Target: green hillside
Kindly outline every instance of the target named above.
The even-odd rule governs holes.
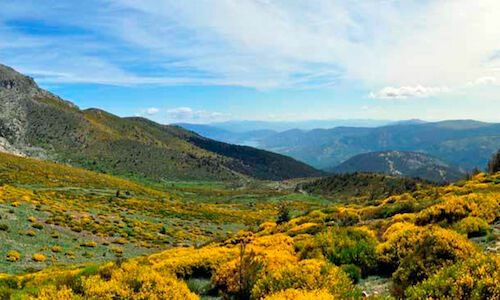
[[[380,151],[361,154],[354,156],[341,164],[331,169],[334,173],[349,173],[362,172],[381,173],[395,176],[399,176],[421,178],[431,181],[438,182],[454,182],[465,178],[465,173],[459,169],[455,168],[440,160],[422,153],[401,151]]]
[[[0,250],[0,273],[19,273],[30,272],[52,266],[105,261],[131,257],[180,246],[199,245],[222,239],[244,228],[250,228],[275,217],[278,204],[286,196],[291,209],[297,214],[312,208],[324,208],[329,202],[312,196],[292,196],[294,192],[280,192],[266,188],[244,189],[235,190],[221,183],[207,182],[181,182],[157,183],[145,185],[141,183],[65,165],[16,156],[0,152]],[[14,262],[6,259],[10,251],[17,251],[23,256]],[[32,256],[37,253],[46,256],[46,261],[34,261]]]
[[[354,173],[350,174],[338,174],[296,185],[296,191],[322,195],[330,199],[337,200],[347,200],[360,202],[369,201],[386,198],[389,196],[411,192],[434,185],[429,182],[420,179],[408,178],[372,173]]]
[[[101,110],[95,109],[80,110],[75,105],[39,88],[32,79],[24,76],[7,67],[0,65],[0,145],[6,151],[44,159],[48,159],[111,174],[146,178],[154,181],[175,179],[204,180],[236,180],[247,177],[270,180],[276,180],[299,177],[318,176],[322,173],[302,163],[284,156],[256,149],[225,144],[203,138],[191,132],[178,127],[161,125],[143,118],[121,118]]]

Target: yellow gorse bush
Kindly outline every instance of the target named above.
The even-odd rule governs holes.
[[[30,297],[30,299],[37,300],[66,300],[77,299],[80,297],[78,297],[73,293],[71,289],[66,286],[63,286],[57,287],[53,285],[49,285],[49,286],[44,287],[39,293],[37,297]]]
[[[252,297],[256,299],[287,289],[292,289],[314,290],[321,289],[328,290],[331,294],[340,298],[344,298],[354,293],[354,288],[351,281],[345,273],[339,267],[329,264],[323,260],[307,259],[294,264],[290,263],[281,266],[267,273],[257,281],[252,291]]]
[[[311,299],[318,300],[334,300],[338,298],[336,298],[326,290],[312,290],[289,289],[282,291],[266,296],[263,300],[313,300]]]
[[[99,275],[93,275],[83,279],[82,284],[84,296],[93,299],[141,299],[145,300],[150,299],[187,299],[199,299],[196,295],[189,291],[186,284],[176,278],[171,274],[152,270],[146,266],[140,266],[133,262],[124,263],[120,268],[111,268],[110,272],[103,273],[107,276]]]
[[[406,296],[411,299],[488,299],[500,299],[500,255],[491,255],[478,254],[452,265],[444,268],[426,280],[410,288],[406,292]]]
[[[500,198],[498,194],[488,193],[474,193],[471,194],[460,196],[453,195],[446,197],[444,202],[440,204],[434,205],[420,212],[417,216],[416,222],[420,224],[439,223],[437,222],[445,221],[450,224],[468,216],[477,217],[484,219],[489,223],[493,222],[495,218],[500,217]]]
[[[20,260],[22,256],[20,252],[14,250],[10,250],[7,254],[7,260],[11,262],[19,261]]]

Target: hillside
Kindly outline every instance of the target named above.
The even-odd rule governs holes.
[[[31,78],[24,76],[5,66],[0,65],[0,150],[32,157],[57,161],[102,172],[133,177],[141,177],[156,181],[171,179],[233,180],[246,177],[271,180],[299,177],[318,176],[320,172],[304,164],[284,156],[248,147],[235,146],[210,140],[176,126],[167,126],[158,124],[143,118],[122,118],[98,109],[81,110],[73,104],[39,88]]]
[[[339,200],[346,200],[359,202],[376,200],[386,198],[390,196],[410,192],[414,192],[420,189],[429,187],[432,185],[430,182],[413,178],[405,178],[397,176],[391,176],[374,173],[352,173],[350,174],[338,174],[314,180],[304,183],[298,184],[296,188],[297,192],[305,192],[311,194],[317,194],[322,195],[330,199]]]
[[[318,129],[306,131],[298,130],[293,130],[282,132],[259,141],[258,147],[286,155],[307,163],[317,168],[326,169],[339,164],[355,155],[370,152],[395,150],[399,151],[422,152],[462,168],[467,169],[480,166],[484,166],[493,152],[500,148],[500,124],[479,122],[470,120],[447,121],[426,123],[418,122],[404,122],[375,128],[343,127],[338,127],[330,129]]]
[[[347,173],[364,172],[381,173],[396,176],[411,177],[420,178],[436,182],[453,182],[464,178],[464,172],[454,168],[438,159],[421,153],[398,151],[383,151],[379,152],[374,152],[356,155],[339,165],[330,170],[335,173]]]
[[[6,155],[2,155],[2,178],[9,178],[1,188],[0,223],[0,236],[4,242],[0,247],[0,268],[10,274],[0,274],[0,297],[7,299],[94,299],[98,298],[111,299],[266,299],[426,299],[430,298],[463,299],[494,299],[500,292],[497,281],[500,276],[500,223],[500,174],[477,174],[470,180],[443,187],[430,186],[383,199],[358,203],[340,203],[302,211],[287,221],[276,223],[276,215],[245,204],[233,208],[234,218],[217,209],[227,207],[220,203],[216,207],[205,203],[189,208],[177,199],[156,207],[147,197],[149,191],[133,197],[114,197],[93,192],[76,198],[74,193],[62,201],[64,193],[71,193],[69,187],[92,175],[89,185],[106,187],[105,177],[115,184],[126,185],[125,181],[74,168]],[[218,226],[241,220],[255,221],[253,213],[261,213],[260,227],[251,226],[223,238],[202,240],[209,242],[159,251],[163,246],[195,237],[201,238],[219,230],[209,222],[220,222]],[[36,190],[31,191],[12,184],[31,184],[28,174],[43,178]],[[168,226],[158,226],[156,216],[161,213]],[[66,186],[64,190],[47,190],[55,181],[58,188]],[[6,176],[17,170],[24,176]],[[131,186],[129,191],[136,193],[137,189]],[[282,195],[289,200],[293,195]]]
[[[54,263],[63,264],[72,264],[104,261],[123,257],[128,258],[178,246],[196,245],[227,237],[231,233],[275,217],[278,198],[289,194],[263,189],[248,190],[242,189],[237,190],[218,184],[203,182],[174,182],[146,185],[136,182],[69,166],[6,154],[0,152],[0,257],[0,273],[20,273],[42,269]],[[299,213],[311,208],[324,208],[327,201],[308,203],[308,197],[304,196],[290,202],[291,207]],[[23,257],[10,263],[6,258],[10,251],[18,251]],[[48,260],[39,262],[31,259],[35,253],[44,255]],[[2,287],[0,280],[0,300]]]

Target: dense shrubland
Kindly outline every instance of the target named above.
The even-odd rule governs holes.
[[[132,183],[124,182],[118,195],[116,186],[95,185],[89,193],[63,189],[71,182],[79,182],[69,176],[63,184],[50,188],[51,178],[62,180],[62,176],[47,177],[45,188],[35,188],[30,182],[24,182],[20,173],[0,187],[0,224],[8,225],[0,235],[33,243],[33,249],[17,248],[16,244],[1,248],[0,267],[22,273],[0,275],[0,298],[77,299],[197,299],[201,296],[246,299],[334,299],[370,297],[493,299],[500,297],[499,223],[500,219],[500,174],[476,174],[470,180],[443,187],[429,187],[377,200],[316,205],[297,201],[297,195],[282,195],[253,191],[257,199],[272,198],[274,202],[250,203],[240,192],[218,189],[217,203],[201,200],[214,196],[199,186],[176,190],[152,189],[151,193],[142,186],[134,187]],[[236,222],[243,226],[230,228],[238,233],[218,236],[217,226],[227,226]],[[370,289],[368,283],[375,277],[389,282],[384,290]],[[180,197],[200,197],[199,203],[190,202]]]

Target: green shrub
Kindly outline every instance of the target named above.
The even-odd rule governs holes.
[[[362,274],[361,268],[353,264],[346,264],[348,265],[343,265],[341,266],[343,271],[351,278],[354,283],[358,283],[361,278]]]
[[[468,237],[474,237],[483,236],[487,234],[489,230],[489,224],[484,220],[480,218],[476,217],[468,217],[461,220],[461,221],[456,224],[457,231],[464,234],[467,234]]]
[[[281,201],[279,206],[278,209],[278,216],[277,223],[279,224],[288,222],[290,219],[290,212],[288,203],[284,201]]]
[[[360,216],[357,212],[352,210],[347,209],[342,211],[337,215],[337,216],[336,220],[339,225],[344,226],[350,226],[355,225],[361,221],[361,217]]]
[[[7,231],[9,230],[9,226],[6,224],[0,224],[0,231]]]
[[[41,230],[43,229],[43,225],[39,223],[36,223],[31,226],[36,229]]]
[[[364,277],[375,269],[377,265],[377,256],[376,251],[377,241],[371,234],[364,230],[353,227],[344,228],[340,227],[327,230],[314,236],[311,242],[304,245],[300,254],[301,258],[318,258],[318,253],[325,258],[337,265],[347,265],[352,264],[358,266],[361,270]]]

